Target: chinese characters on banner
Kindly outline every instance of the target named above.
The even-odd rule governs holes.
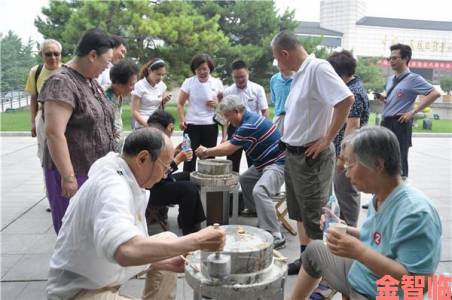
[[[427,292],[428,299],[437,300],[451,300],[451,286],[448,284],[452,282],[452,278],[440,275],[435,275],[427,277],[424,276],[404,275],[400,282],[389,275],[386,275],[376,281],[377,287],[377,295],[376,300],[398,300],[403,298],[398,296],[399,286],[402,291],[404,300],[424,300],[424,290],[428,291]]]

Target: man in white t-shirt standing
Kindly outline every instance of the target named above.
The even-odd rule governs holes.
[[[110,71],[113,66],[121,61],[125,58],[127,51],[127,47],[123,39],[118,36],[112,34],[111,38],[113,41],[113,56],[112,61],[106,69],[101,73],[97,79],[96,79],[103,89],[106,90],[111,84],[112,83],[110,77]]]
[[[268,117],[268,104],[264,88],[260,85],[249,80],[249,71],[246,63],[242,60],[236,60],[231,64],[232,72],[232,77],[235,83],[225,89],[224,96],[235,95],[240,98],[247,111],[254,112],[265,117]],[[242,153],[242,149],[239,150],[226,158],[233,162],[233,171],[239,172],[240,164]],[[229,124],[223,131],[223,141],[230,140],[236,129],[236,128]],[[253,164],[247,157],[248,165],[249,166]]]
[[[284,122],[284,131],[281,141],[281,146],[286,148],[285,179],[288,211],[291,219],[297,220],[300,249],[301,253],[312,239],[322,239],[323,235],[320,225],[320,218],[322,209],[331,193],[335,156],[333,141],[346,119],[354,98],[352,93],[327,61],[315,58],[313,54],[309,55],[294,34],[283,30],[274,37],[271,44],[273,55],[276,60],[281,71],[287,73],[294,72],[292,85],[285,106],[286,114]],[[289,264],[289,275],[298,274],[301,263],[301,259]]]

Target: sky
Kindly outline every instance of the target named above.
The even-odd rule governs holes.
[[[367,11],[366,16],[370,16],[400,18],[442,21],[452,21],[452,1],[448,0],[403,0],[399,1],[391,0],[366,0]],[[11,29],[20,36],[24,42],[30,38],[39,42],[43,39],[41,34],[37,30],[34,25],[34,20],[41,12],[41,8],[48,4],[48,0],[0,0],[0,33],[5,34]],[[284,11],[286,8],[295,9],[297,21],[319,21],[319,12],[320,0],[275,0],[276,6],[280,11]]]

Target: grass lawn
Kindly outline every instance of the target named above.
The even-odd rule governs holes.
[[[30,131],[31,128],[30,111],[16,111],[14,112],[10,112],[0,113],[1,125],[0,131]],[[432,130],[426,130],[422,129],[422,120],[417,120],[413,130],[414,132],[437,133],[452,133],[452,120],[432,120]],[[125,131],[131,130],[131,114],[129,105],[124,105],[122,117]],[[176,121],[176,130],[179,130],[179,122],[175,105],[169,105],[164,109],[175,117]],[[369,125],[375,125],[375,114],[371,114],[369,121]],[[273,118],[274,108],[270,106],[270,117]]]

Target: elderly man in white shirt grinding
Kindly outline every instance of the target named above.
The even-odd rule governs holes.
[[[332,142],[345,121],[354,98],[352,93],[327,61],[315,58],[314,54],[308,55],[296,36],[290,32],[282,31],[274,37],[271,44],[273,55],[281,72],[287,73],[294,72],[292,84],[285,106],[286,113],[281,146],[286,149],[285,177],[288,212],[290,218],[297,221],[300,249],[302,253],[311,239],[322,239],[323,235],[320,225],[321,211],[331,193],[332,187],[332,181],[335,159],[335,150]],[[289,265],[288,274],[293,275],[298,274],[301,263],[301,258]]]
[[[165,232],[154,236],[149,236],[145,219],[145,211],[149,197],[145,188],[149,188],[165,176],[173,156],[174,148],[170,139],[156,129],[144,128],[132,133],[126,138],[122,155],[111,152],[98,160],[91,166],[86,183],[73,197],[63,219],[63,224],[58,236],[54,252],[51,258],[47,291],[48,299],[130,299],[120,295],[118,291],[121,285],[134,276],[147,270],[147,277],[142,299],[175,299],[176,272],[183,272],[185,263],[180,255],[199,249],[214,251],[221,249],[224,245],[224,230],[210,227],[180,238],[169,232]]]

